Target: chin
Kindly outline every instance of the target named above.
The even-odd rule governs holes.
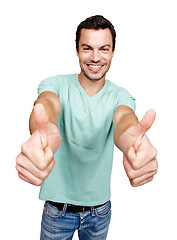
[[[104,74],[100,76],[96,76],[84,73],[84,74],[89,80],[93,81],[97,81],[102,80],[105,76],[107,74]],[[96,74],[95,73],[95,75],[96,75]]]
[[[93,81],[97,81],[101,80],[105,77],[106,73],[107,72],[97,73],[92,73],[88,72],[83,69],[82,68],[82,72],[85,76],[86,77],[90,80]]]

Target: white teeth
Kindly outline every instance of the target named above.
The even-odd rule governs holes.
[[[103,66],[93,65],[89,65],[88,64],[89,68],[98,69],[102,67]]]

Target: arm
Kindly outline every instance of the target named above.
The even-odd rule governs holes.
[[[133,111],[128,107],[123,105],[118,107],[115,111],[113,118],[114,130],[114,142],[117,147],[123,152],[124,156],[123,162],[125,170],[132,186],[139,186],[148,182],[152,180],[157,171],[158,166],[156,156],[157,156],[157,152],[150,142],[145,133],[147,132],[152,125],[155,119],[155,113],[153,110],[149,110],[145,115],[143,119],[139,122],[136,116]]]
[[[138,119],[135,114],[133,110],[126,106],[122,105],[118,107],[117,107],[114,113],[113,119],[114,131],[114,142],[117,147],[122,151],[124,151],[123,150],[119,144],[119,140],[121,135],[130,127],[138,124]]]
[[[16,168],[18,172],[19,177],[23,180],[30,183],[38,186],[42,185],[43,182],[48,176],[52,170],[55,164],[54,158],[54,154],[61,145],[61,137],[58,128],[58,118],[61,108],[59,100],[56,94],[51,92],[43,92],[34,103],[34,107],[31,114],[29,124],[31,134],[32,134],[30,138],[22,145],[20,154],[16,157]]]

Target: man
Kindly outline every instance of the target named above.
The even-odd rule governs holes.
[[[71,239],[77,228],[79,239],[106,239],[111,215],[110,192],[110,181],[112,165],[114,143],[123,153],[123,162],[125,170],[132,186],[136,187],[151,181],[156,173],[158,167],[156,158],[157,152],[150,142],[145,133],[151,126],[155,119],[155,113],[152,109],[146,113],[143,119],[139,122],[134,112],[135,108],[135,100],[125,89],[119,87],[105,79],[107,71],[109,70],[114,53],[116,33],[112,24],[102,16],[93,16],[84,21],[78,26],[76,34],[76,48],[81,70],[80,74],[60,75],[46,79],[40,83],[38,90],[39,96],[35,102],[30,118],[30,131],[32,135],[28,141],[22,145],[21,151],[16,160],[16,167],[19,177],[25,181],[41,187],[39,199],[47,201],[45,203],[41,227],[41,239]]]

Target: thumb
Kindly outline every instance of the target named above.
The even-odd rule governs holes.
[[[46,135],[44,132],[44,130],[43,132],[40,128],[39,131],[39,132],[41,143],[44,150],[48,145],[48,143]]]
[[[140,122],[138,123],[136,131],[137,131],[137,135],[139,136],[143,136],[151,127],[153,123],[155,120],[156,116],[156,112],[154,110],[150,109],[151,110],[148,110]]]
[[[49,123],[49,119],[44,107],[43,104],[39,104],[41,103],[37,104],[34,107],[34,116],[36,124],[38,125],[40,129],[41,129],[45,128],[48,123]]]
[[[50,146],[47,146],[44,150],[45,155],[45,159],[52,160],[54,157],[53,152]]]
[[[131,162],[135,160],[136,156],[136,152],[134,147],[130,147],[127,154],[127,159]]]
[[[34,108],[34,115],[35,121],[38,126],[39,133],[41,141],[41,143],[44,150],[48,144],[47,137],[44,131],[47,126],[47,125],[49,121],[49,119],[47,115],[44,107],[43,104],[36,104]]]

